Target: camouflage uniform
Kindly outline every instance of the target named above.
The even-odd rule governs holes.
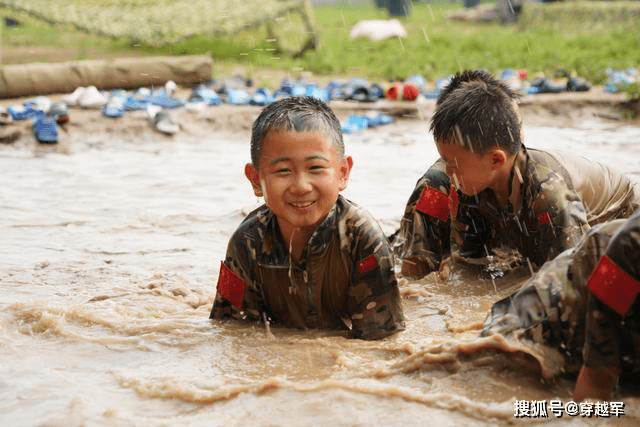
[[[590,226],[613,219],[627,217],[640,205],[640,191],[637,184],[602,165],[568,153],[539,151],[522,147],[516,159],[510,182],[515,178],[521,181],[521,207],[516,211],[510,203],[500,209],[494,191],[487,189],[473,196],[467,196],[454,190],[446,173],[444,160],[439,159],[418,182],[407,204],[400,228],[393,240],[394,250],[402,261],[415,264],[420,277],[439,269],[441,261],[450,254],[455,258],[478,258],[494,254],[495,248],[502,247],[515,249],[537,267],[575,244]]]
[[[300,328],[350,329],[354,338],[377,339],[404,328],[403,316],[397,283],[393,270],[393,255],[385,236],[379,226],[369,214],[357,205],[340,196],[337,202],[310,238],[299,262],[292,260],[286,243],[282,240],[276,218],[266,206],[262,206],[248,215],[230,239],[217,287],[217,292],[210,318],[228,317],[261,320],[266,316],[272,324]]]
[[[576,248],[567,250],[555,259],[547,263],[513,295],[495,303],[482,331],[482,335],[500,334],[530,341],[561,350],[565,357],[565,372],[576,372],[582,363],[592,367],[617,367],[626,375],[640,373],[640,302],[635,301],[640,290],[640,209],[627,220],[619,219],[593,227]]]

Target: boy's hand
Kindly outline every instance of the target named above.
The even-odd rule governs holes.
[[[401,269],[401,275],[410,279],[418,279],[422,278],[428,274],[429,270],[425,262],[416,258],[406,258],[402,260]]]
[[[617,383],[619,373],[617,368],[606,367],[604,368],[594,368],[583,365],[580,371],[573,395],[573,401],[581,401],[587,398],[591,398],[605,401],[609,399]]]

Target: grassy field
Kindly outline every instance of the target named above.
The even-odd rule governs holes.
[[[179,42],[162,46],[150,46],[124,37],[106,38],[81,32],[68,25],[52,25],[13,10],[0,8],[0,16],[10,16],[25,23],[21,28],[2,28],[0,44],[4,50],[36,47],[62,50],[76,48],[74,59],[89,59],[103,55],[156,55],[211,54],[216,64],[214,73],[221,74],[240,65],[246,69],[271,68],[294,72],[309,71],[316,75],[357,76],[376,80],[403,79],[416,73],[432,80],[467,68],[482,68],[495,72],[508,68],[526,69],[532,74],[539,72],[551,75],[558,69],[571,70],[597,84],[605,80],[605,68],[621,69],[640,66],[640,2],[569,2],[554,4],[527,4],[518,23],[510,25],[454,21],[447,18],[447,14],[462,9],[461,3],[437,2],[413,3],[411,15],[401,20],[409,35],[404,39],[395,38],[376,42],[365,39],[349,40],[349,32],[358,21],[366,19],[388,19],[387,12],[369,4],[318,6],[313,8],[318,31],[318,48],[297,58],[278,52],[265,25],[245,30],[226,37],[195,36]],[[285,17],[279,23],[282,28],[289,27],[288,36],[293,38],[305,36],[296,31],[296,17]]]

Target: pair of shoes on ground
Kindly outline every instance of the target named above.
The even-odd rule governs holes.
[[[67,105],[73,107],[79,107],[85,109],[100,109],[108,102],[108,97],[97,89],[95,86],[90,86],[86,87],[78,87],[73,92],[62,97],[62,101]]]
[[[574,74],[576,73],[570,73],[565,70],[556,70],[556,76],[566,78],[567,80],[566,86],[565,90],[570,92],[585,91],[589,91],[592,87],[591,83],[584,79]]]
[[[557,76],[568,79],[565,84],[560,84],[556,83],[544,76],[538,77],[531,80],[526,92],[530,94],[545,93],[558,93],[566,91],[572,92],[583,91],[589,91],[592,87],[591,83],[580,77],[572,75],[566,71],[562,70],[558,70],[556,73]]]
[[[67,123],[69,119],[68,111],[65,102],[53,102],[47,97],[41,96],[25,102],[21,105],[15,106],[11,106],[6,110],[12,120],[25,120],[32,117],[32,127],[36,140],[41,143],[48,143],[52,144],[58,142],[58,136],[57,125]]]
[[[360,102],[375,102],[385,97],[385,92],[383,88],[376,83],[370,83],[366,80],[359,78],[353,78],[344,83],[334,82],[330,82],[325,89],[328,95],[328,100],[336,99],[337,100],[348,100]]]
[[[549,93],[559,93],[565,91],[567,85],[560,85],[555,83],[545,76],[535,78],[529,82],[529,86],[526,90],[526,93],[530,94]]]

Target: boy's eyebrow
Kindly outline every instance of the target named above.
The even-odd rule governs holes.
[[[281,157],[277,157],[272,159],[272,160],[268,163],[273,164],[284,161],[287,161],[291,158],[282,156]]]
[[[314,160],[318,159],[328,161],[331,159],[329,157],[323,154],[313,154],[311,155],[306,157],[305,160]],[[274,164],[279,162],[288,161],[292,158],[289,157],[281,156],[279,157],[273,158],[270,162],[270,164]]]

